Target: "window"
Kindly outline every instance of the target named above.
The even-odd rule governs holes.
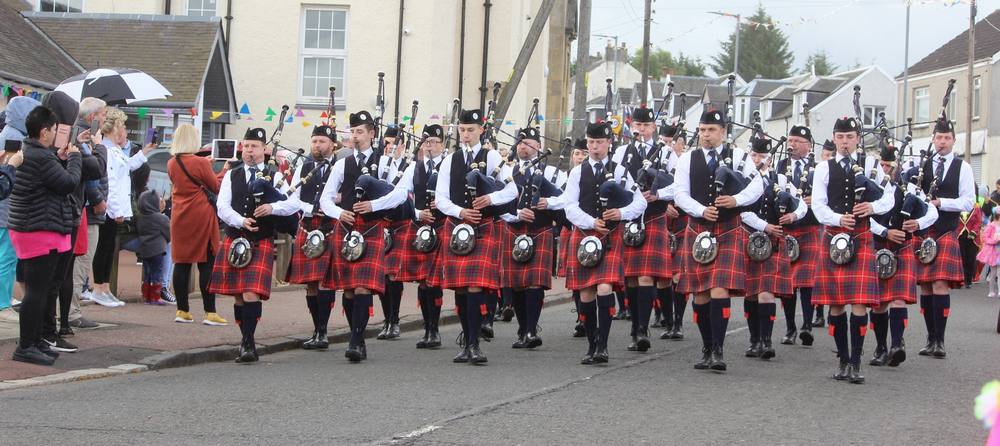
[[[957,120],[958,116],[957,114],[958,108],[958,89],[957,85],[951,92],[948,104],[946,111],[946,115],[949,120],[953,121]]]
[[[737,122],[745,125],[748,121],[747,108],[747,99],[739,99],[738,101]]]
[[[879,121],[880,117],[879,113],[884,113],[886,107],[882,106],[869,106],[863,106],[863,126],[868,127],[872,127]]]
[[[345,87],[346,65],[347,11],[343,9],[320,9],[310,8],[304,10],[300,52],[300,102],[323,103],[329,100],[329,86],[336,86],[338,103],[342,103],[346,95]]]
[[[83,0],[40,0],[36,3],[39,11],[44,12],[69,12],[78,13],[83,11]]]
[[[187,16],[194,16],[211,17],[216,15],[217,10],[216,8],[217,0],[188,0],[187,7]]]
[[[981,87],[982,81],[981,77],[976,76],[973,80],[973,119],[978,119],[980,115]]]
[[[929,92],[927,87],[923,87],[914,89],[913,99],[914,101],[914,120],[919,123],[922,123],[930,120],[930,111]]]

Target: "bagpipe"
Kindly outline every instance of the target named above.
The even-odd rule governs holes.
[[[638,184],[634,183],[631,188],[626,188],[626,174],[619,181],[615,181],[614,174],[617,166],[613,161],[609,161],[607,167],[604,180],[598,187],[598,200],[597,213],[599,219],[606,210],[623,208],[631,204],[634,198],[634,192],[638,189]],[[607,248],[601,237],[591,235],[583,238],[578,245],[576,253],[578,262],[585,267],[592,267],[598,265],[601,261]],[[613,228],[613,221],[609,228]]]
[[[247,205],[244,212],[244,217],[252,218],[255,209],[264,204],[272,204],[287,199],[286,195],[276,190],[269,172],[258,172],[248,183]],[[294,214],[287,216],[270,215],[257,218],[256,223],[260,233],[267,235],[275,233],[286,234],[294,234],[298,231],[299,216]],[[236,268],[245,268],[252,260],[252,246],[249,238],[253,237],[249,232],[241,228],[240,235],[231,243],[227,258],[230,265]],[[272,161],[270,166],[274,166]]]
[[[435,250],[438,245],[438,237],[437,232],[434,226],[429,224],[423,224],[417,228],[412,245],[415,250],[422,253],[429,253]],[[438,163],[431,171],[427,172],[428,178],[425,188],[425,202],[414,204],[421,209],[428,209],[430,205],[435,199],[440,163]],[[445,141],[445,148],[452,137],[457,121],[460,108],[460,100],[456,98],[453,101],[449,122],[448,131]]]

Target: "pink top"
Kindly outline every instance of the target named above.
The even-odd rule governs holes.
[[[53,250],[59,253],[69,251],[71,247],[71,236],[68,234],[60,234],[56,232],[48,231],[19,232],[11,230],[9,233],[17,258],[22,260],[29,259],[49,254]]]
[[[992,222],[984,228],[982,235],[982,245],[976,259],[984,264],[994,266],[1000,265],[1000,226],[996,222]]]

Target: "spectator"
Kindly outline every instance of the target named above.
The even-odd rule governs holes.
[[[152,305],[169,305],[160,298],[160,290],[163,286],[162,277],[162,270],[164,266],[167,244],[170,239],[170,220],[161,212],[166,205],[156,192],[152,190],[145,190],[140,196],[138,201],[140,216],[138,223],[138,237],[139,243],[137,254],[143,262],[143,274],[142,293],[145,303]]]
[[[994,209],[1000,206],[1000,179],[998,179],[995,184],[995,188],[993,192],[988,196],[988,198],[983,206],[983,210],[984,214],[988,217],[992,216]]]
[[[139,168],[148,161],[146,156],[155,146],[149,145],[133,156],[127,156],[119,143],[127,132],[125,125],[127,116],[118,109],[112,108],[107,111],[106,119],[101,129],[104,144],[108,153],[107,168],[108,188],[106,220],[99,230],[98,244],[95,253],[93,262],[94,302],[109,307],[121,306],[125,304],[111,293],[109,282],[114,258],[117,254],[117,238],[119,231],[125,231],[133,216],[131,201],[131,187],[130,172]]]
[[[170,221],[171,237],[173,241],[172,256],[175,266],[173,282],[177,300],[176,323],[193,323],[189,302],[189,293],[192,265],[197,263],[200,288],[205,315],[202,324],[218,326],[226,325],[227,321],[216,314],[215,295],[207,290],[215,257],[220,241],[220,232],[213,199],[219,191],[221,174],[213,173],[211,161],[194,154],[198,152],[200,135],[194,127],[188,124],[182,124],[175,130],[171,147],[172,158],[167,162],[167,171],[172,184],[172,215]]]
[[[9,187],[0,198],[0,322],[5,322],[18,323],[18,314],[12,307],[13,296],[17,259],[8,234],[9,201],[7,197],[13,184],[14,176],[14,167],[20,164],[21,156],[13,157],[4,154],[4,158],[0,163],[2,167],[3,175],[10,183],[4,183],[0,178],[0,187]],[[39,105],[38,101],[28,97],[13,97],[6,107],[6,125],[0,133],[0,150],[6,146],[7,141],[21,141],[26,137],[25,119],[30,111]]]
[[[1000,296],[1000,274],[998,274],[998,268],[1000,268],[1000,208],[994,208],[989,224],[984,229],[982,235],[982,247],[976,259],[981,262],[989,269],[986,277],[989,287],[989,292],[988,297],[993,298]]]
[[[81,151],[85,154],[93,154],[103,160],[105,166],[102,170],[100,179],[87,181],[85,185],[86,223],[86,248],[74,264],[72,298],[69,316],[69,324],[71,328],[88,329],[98,328],[98,324],[82,316],[79,301],[84,300],[92,300],[93,295],[86,285],[92,274],[92,264],[99,237],[99,229],[106,219],[108,185],[106,171],[107,149],[101,144],[82,144]],[[85,98],[80,104],[80,118],[75,125],[83,130],[90,130],[95,133],[99,131],[105,119],[107,108],[105,101],[95,98]]]
[[[78,148],[70,142],[64,149],[53,149],[58,121],[56,114],[45,106],[38,106],[28,114],[25,124],[27,135],[22,147],[24,161],[18,170],[18,177],[11,195],[9,225],[11,240],[21,264],[25,281],[25,293],[20,312],[20,337],[13,355],[13,360],[51,366],[58,356],[41,337],[41,329],[45,315],[47,301],[55,299],[61,278],[65,277],[71,256],[62,255],[71,249],[71,234],[76,228],[75,219],[79,217],[80,209],[73,202],[72,194],[81,181],[81,156]],[[57,347],[62,339],[56,337],[55,342]]]

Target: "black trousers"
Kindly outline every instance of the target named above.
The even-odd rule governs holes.
[[[104,223],[100,225],[98,241],[92,263],[93,281],[96,284],[105,284],[110,283],[110,278],[113,261],[116,251],[117,227],[118,225],[113,218],[108,217]]]
[[[190,311],[189,300],[189,287],[193,263],[179,263],[174,265],[173,279],[173,286],[178,310],[188,312]],[[202,295],[203,307],[205,313],[216,312],[215,301],[215,295],[208,291],[209,282],[215,258],[211,249],[208,249],[206,262],[197,263],[199,278],[199,287]]]
[[[976,257],[980,248],[975,244],[975,240],[970,238],[965,233],[959,236],[960,251],[964,276],[964,281],[966,285],[971,285],[975,277],[977,266],[977,262]]]
[[[20,312],[20,336],[19,343],[22,348],[30,347],[40,340],[48,309],[52,307],[53,315],[61,283],[61,278],[65,277],[69,262],[72,258],[72,252],[59,254],[53,251],[46,255],[20,260],[24,282],[25,293]]]

